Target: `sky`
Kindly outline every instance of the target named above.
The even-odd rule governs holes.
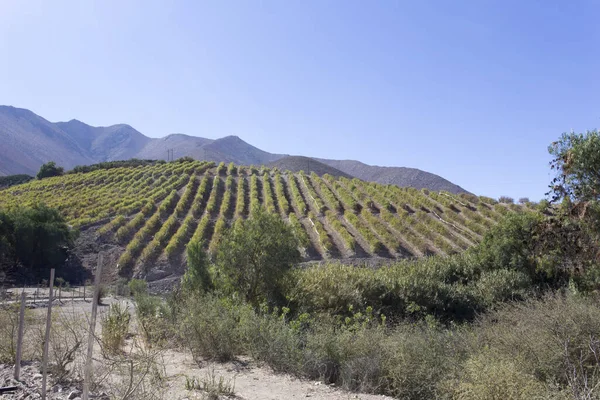
[[[356,159],[372,165],[413,167],[436,173],[474,193],[494,197],[543,199],[551,178],[547,146],[564,132],[596,129],[600,124],[600,31],[598,27],[600,0],[356,1],[352,0],[202,1],[105,0],[91,1],[0,0],[0,104],[29,109],[52,122],[76,119],[100,127],[125,122],[151,138],[179,132],[213,139],[232,134],[265,151],[337,159]]]

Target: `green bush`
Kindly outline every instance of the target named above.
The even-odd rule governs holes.
[[[203,358],[207,358],[220,361],[227,361],[232,359],[243,351],[243,347],[238,328],[243,312],[250,311],[245,308],[236,306],[229,301],[210,295],[200,297],[189,297],[185,307],[184,318],[182,322],[182,330],[185,342],[195,360],[199,361]]]

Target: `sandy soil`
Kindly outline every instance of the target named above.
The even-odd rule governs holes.
[[[201,398],[201,392],[185,390],[185,377],[194,377],[202,379],[213,373],[216,378],[222,377],[226,380],[235,384],[235,398],[248,400],[311,399],[323,400],[328,399],[336,400],[357,399],[369,400],[382,399],[391,399],[391,397],[350,393],[322,383],[303,380],[284,374],[275,374],[268,368],[255,365],[251,360],[241,359],[235,362],[221,363],[214,363],[206,362],[199,367],[188,354],[169,350],[164,356],[165,366],[168,377],[168,397],[175,399],[192,399]]]

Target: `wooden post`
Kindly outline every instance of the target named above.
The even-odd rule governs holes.
[[[14,373],[14,379],[18,381],[20,377],[20,372],[22,353],[22,346],[24,330],[24,326],[25,306],[26,300],[25,291],[23,291],[21,295],[21,301],[19,317],[19,322],[17,343],[16,356],[15,368]]]
[[[84,281],[83,294],[83,298],[85,302],[86,299],[86,285]]]
[[[92,300],[92,311],[88,339],[87,358],[86,356],[85,372],[82,397],[83,400],[89,400],[89,390],[92,372],[92,364],[93,348],[95,329],[97,314],[97,309],[99,298],[101,277],[103,258],[101,252],[98,256],[98,264],[96,270],[94,293]]]
[[[47,316],[44,345],[43,353],[42,374],[42,400],[46,400],[46,390],[47,372],[48,356],[51,322],[52,298],[55,269],[51,269],[49,288],[48,307]]]

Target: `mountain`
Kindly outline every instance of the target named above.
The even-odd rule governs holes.
[[[155,139],[151,139],[141,151],[137,155],[136,157],[142,159],[167,159],[167,151],[173,149],[173,158],[178,158],[184,156],[190,156],[196,158],[202,153],[202,147],[213,142],[215,140],[204,138],[191,136],[183,134],[171,134],[163,138]]]
[[[289,171],[296,172],[303,171],[309,174],[313,172],[320,176],[327,174],[337,177],[353,178],[353,176],[317,160],[312,158],[301,156],[288,156],[267,164],[270,167],[275,167],[282,171]]]
[[[100,161],[107,161],[127,159],[136,157],[143,148],[152,140],[139,132],[130,126],[125,124],[120,124],[107,127],[93,127],[77,120],[72,120],[68,122],[59,122],[54,125],[60,128],[74,140],[95,160]]]
[[[35,175],[42,164],[51,160],[68,170],[78,165],[134,158],[147,159],[167,159],[170,149],[174,158],[189,156],[199,160],[232,163],[240,165],[267,165],[276,166],[282,170],[289,169],[293,171],[308,170],[308,157],[269,153],[247,143],[236,136],[227,136],[216,140],[182,134],[171,134],[163,138],[149,138],[125,123],[104,127],[94,127],[77,120],[52,123],[28,110],[7,106],[0,106],[0,175],[28,174]],[[353,160],[311,159],[311,170],[321,175],[327,173],[335,176],[356,177],[363,180],[396,185],[447,191],[453,193],[469,192],[437,175],[413,168],[372,166]]]
[[[89,164],[97,161],[89,155],[76,140],[55,124],[50,122],[28,110],[5,106],[0,106],[0,161],[0,171],[3,175],[22,174],[20,173],[35,175],[42,164],[50,160],[54,160],[60,165],[68,169],[80,164]]]
[[[401,167],[387,167],[367,165],[359,161],[351,160],[340,160],[318,159],[320,161],[343,172],[363,180],[385,184],[392,184],[403,187],[414,187],[418,189],[424,188],[437,191],[445,191],[456,194],[469,192],[457,185],[435,174],[413,168]]]

